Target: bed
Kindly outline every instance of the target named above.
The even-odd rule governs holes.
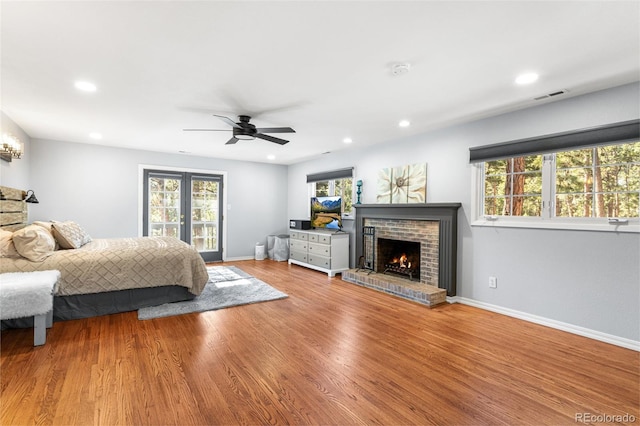
[[[85,233],[80,226],[72,222],[36,222],[26,225],[26,208],[23,200],[25,192],[0,186],[3,198],[0,202],[0,234],[3,238],[0,273],[57,270],[61,272],[57,294],[54,299],[54,321],[83,318],[135,310],[164,303],[191,299],[200,294],[208,280],[206,265],[197,251],[186,243],[171,237],[151,237],[104,239],[93,239]],[[25,247],[24,239],[30,241],[39,240],[30,249]],[[7,238],[15,245],[14,253],[7,247]],[[3,328],[22,325],[3,321]],[[51,238],[54,246],[51,251]]]

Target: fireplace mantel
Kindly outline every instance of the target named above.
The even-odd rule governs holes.
[[[448,296],[456,296],[457,246],[457,221],[458,211],[462,203],[425,203],[423,204],[353,204],[356,211],[355,220],[356,242],[356,259],[360,259],[363,254],[363,228],[365,219],[391,219],[437,221],[439,225],[439,246],[438,287],[446,289]]]

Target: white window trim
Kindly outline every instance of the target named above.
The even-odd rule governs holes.
[[[595,231],[625,233],[640,233],[640,219],[636,218],[624,219],[625,222],[616,223],[607,218],[571,218],[551,217],[552,205],[543,205],[542,217],[487,216],[483,215],[484,175],[483,163],[471,164],[472,170],[471,226],[502,228],[527,228]],[[543,188],[543,192],[553,190],[549,188]],[[548,185],[556,185],[551,180]]]

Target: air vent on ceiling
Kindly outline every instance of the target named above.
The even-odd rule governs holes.
[[[549,98],[561,95],[568,93],[568,90],[565,89],[557,91],[537,97],[534,98],[534,100],[540,100]]]

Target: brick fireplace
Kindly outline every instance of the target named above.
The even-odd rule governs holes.
[[[362,272],[348,271],[342,275],[344,280],[371,287],[424,303],[428,305],[444,301],[445,293],[449,296],[456,296],[457,242],[457,216],[461,203],[428,203],[424,204],[382,204],[354,205],[356,212],[355,228],[356,234],[356,259],[359,263],[359,271],[365,271],[366,278],[362,278]],[[407,270],[409,262],[411,271]],[[402,259],[403,253],[407,259]]]
[[[438,237],[439,231],[438,222],[418,220],[365,218],[362,226],[375,227],[375,240],[373,246],[373,257],[375,264],[374,271],[384,273],[396,256],[413,252],[408,248],[412,246],[417,247],[417,254],[409,255],[412,259],[407,259],[407,262],[412,261],[418,264],[412,265],[412,269],[418,270],[416,276],[409,279],[431,285],[438,286],[439,241]],[[372,253],[363,251],[364,258],[371,258]],[[391,270],[391,275],[409,275]],[[383,249],[389,245],[394,246],[395,250]]]

